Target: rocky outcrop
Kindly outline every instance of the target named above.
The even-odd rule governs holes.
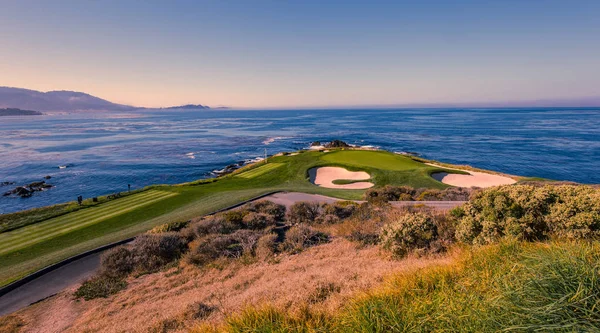
[[[324,145],[325,148],[346,148],[351,147],[350,145],[343,141],[339,140],[334,140]]]
[[[27,185],[22,186],[18,186],[11,190],[4,193],[3,196],[12,196],[24,198],[28,198],[32,196],[36,192],[43,191],[53,187],[54,185],[48,184],[44,181],[40,181],[38,182],[34,182]],[[3,182],[2,185],[12,185],[15,183],[7,182]]]

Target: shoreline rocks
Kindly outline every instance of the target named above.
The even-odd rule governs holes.
[[[37,181],[39,182],[34,182],[27,185],[18,186],[11,190],[4,193],[3,196],[12,196],[24,198],[28,198],[32,196],[35,192],[39,192],[44,191],[55,186],[48,184],[44,181]],[[11,182],[3,182],[2,185],[14,185],[14,181],[12,184],[8,184]]]

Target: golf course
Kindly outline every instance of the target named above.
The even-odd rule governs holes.
[[[222,209],[264,194],[276,191],[291,191],[325,195],[337,198],[357,200],[362,198],[365,189],[329,188],[315,185],[310,181],[309,170],[321,167],[338,167],[350,172],[365,172],[371,177],[367,180],[376,187],[391,185],[441,189],[449,186],[431,177],[433,173],[467,174],[463,171],[448,169],[419,162],[409,157],[384,151],[368,150],[332,150],[327,152],[319,151],[303,151],[297,154],[278,155],[261,162],[246,166],[222,177],[175,185],[156,185],[112,199],[101,197],[96,204],[87,199],[82,206],[72,203],[0,216],[2,227],[0,234],[0,287],[54,263],[95,248],[132,237],[167,222],[184,221]],[[354,180],[334,179],[335,184],[352,184]]]

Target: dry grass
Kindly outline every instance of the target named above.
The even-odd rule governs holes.
[[[22,318],[18,316],[12,315],[7,315],[9,316],[0,317],[0,332],[7,333],[16,333],[21,332],[23,327],[25,324]]]
[[[450,257],[408,259],[393,261],[382,256],[378,248],[369,246],[358,248],[356,244],[337,237],[330,243],[310,248],[297,255],[280,255],[273,260],[244,264],[238,261],[226,260],[208,268],[180,267],[130,280],[127,289],[106,299],[99,299],[86,302],[73,300],[72,291],[66,291],[52,298],[20,311],[19,315],[25,319],[27,332],[113,332],[184,331],[201,322],[218,325],[225,317],[237,313],[250,306],[268,305],[291,311],[300,311],[305,304],[311,303],[311,307],[328,312],[338,310],[351,296],[381,283],[386,275],[400,271],[409,271],[433,265],[437,265],[451,261]],[[195,306],[201,314],[196,317],[190,313]],[[203,312],[200,303],[212,310]]]

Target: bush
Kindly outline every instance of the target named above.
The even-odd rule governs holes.
[[[258,240],[255,252],[256,256],[263,259],[270,257],[277,252],[277,241],[278,237],[277,234],[271,233],[264,235]]]
[[[127,283],[123,279],[119,278],[110,277],[105,275],[97,275],[87,280],[77,289],[75,293],[75,297],[80,298],[84,298],[86,301],[97,298],[105,298],[116,293],[121,290],[126,289]]]
[[[336,217],[341,220],[350,217],[356,210],[359,204],[349,201],[344,201],[342,202],[336,202],[332,204],[324,204],[322,207],[323,215],[327,216],[328,215],[332,215]]]
[[[250,212],[244,216],[243,221],[244,226],[249,229],[257,230],[264,229],[270,226],[275,226],[276,222],[273,216],[264,213]]]
[[[554,189],[556,200],[551,206],[546,219],[549,229],[558,237],[570,239],[597,239],[600,235],[600,190],[589,187],[559,186]]]
[[[136,266],[135,270],[139,273],[147,273],[156,271],[171,262],[181,257],[187,248],[187,244],[177,233],[165,233],[163,234],[144,234],[137,237],[132,245],[134,260]]]
[[[234,228],[237,227],[241,227],[243,222],[243,219],[246,213],[245,211],[239,210],[232,210],[220,214],[220,218],[221,216],[227,224]]]
[[[329,241],[329,236],[322,232],[315,230],[309,226],[303,225],[299,225],[291,227],[286,233],[285,238],[283,245],[285,250],[294,253],[301,252],[305,248],[320,244],[325,243]]]
[[[324,301],[331,295],[335,293],[339,293],[341,290],[340,286],[332,282],[320,282],[312,293],[308,296],[308,303],[311,304],[320,303]]]
[[[504,238],[511,238],[529,241],[546,239],[551,236],[570,239],[594,239],[600,237],[600,190],[587,186],[577,186],[569,185],[536,187],[531,185],[513,185],[488,189],[475,193],[470,201],[462,207],[464,212],[459,222],[456,235],[462,242],[474,244],[490,244]]]
[[[240,218],[238,223],[237,221],[238,215],[227,215],[223,216],[211,216],[203,219],[192,225],[197,237],[202,237],[211,234],[228,234],[234,232],[242,227],[243,220],[243,214]]]
[[[421,251],[429,249],[431,243],[437,239],[438,234],[436,224],[431,216],[423,213],[409,213],[400,216],[395,220],[385,225],[382,229],[380,237],[381,237],[382,246],[396,255],[402,256],[414,250],[419,250]]]
[[[205,238],[195,247],[188,252],[185,257],[186,262],[199,266],[205,265],[221,257],[238,257],[242,255],[243,250],[240,244],[230,235],[213,235],[211,234]]]
[[[365,198],[368,202],[382,200],[385,201],[411,201],[415,191],[413,188],[406,186],[402,186],[400,187],[387,185],[382,188],[376,188],[370,189],[365,192]]]
[[[212,313],[217,309],[213,306],[211,306],[201,302],[195,302],[186,306],[183,317],[188,320],[201,320],[205,319]]]
[[[191,221],[173,221],[175,222],[171,222],[160,225],[155,227],[148,232],[156,234],[159,233],[172,232],[179,231],[186,227],[187,227],[190,222]]]
[[[286,207],[283,205],[277,204],[273,202],[266,200],[259,201],[253,202],[247,205],[246,210],[252,212],[266,214],[272,216],[275,221],[283,221],[285,217],[286,213]]]
[[[118,247],[108,250],[101,255],[101,268],[100,273],[108,277],[118,278],[122,278],[127,276],[134,270],[136,265],[132,251],[127,246],[118,246]]]
[[[421,201],[465,201],[469,199],[473,189],[452,187],[442,190],[422,188],[418,189],[414,189],[410,187],[404,186],[399,187],[388,185],[382,188],[377,188],[369,189],[365,194],[365,199],[370,202],[386,201],[410,201],[414,200]]]
[[[205,265],[219,258],[225,257],[228,258],[238,258],[245,254],[250,255],[252,254],[261,235],[259,232],[248,230],[239,230],[231,234],[225,235],[210,235],[200,241],[197,246],[193,247],[185,257],[186,262],[199,266]]]
[[[319,203],[313,202],[297,202],[291,206],[289,211],[287,220],[292,224],[302,224],[300,223],[311,224],[316,223],[316,222],[320,215],[321,211],[321,207]]]

